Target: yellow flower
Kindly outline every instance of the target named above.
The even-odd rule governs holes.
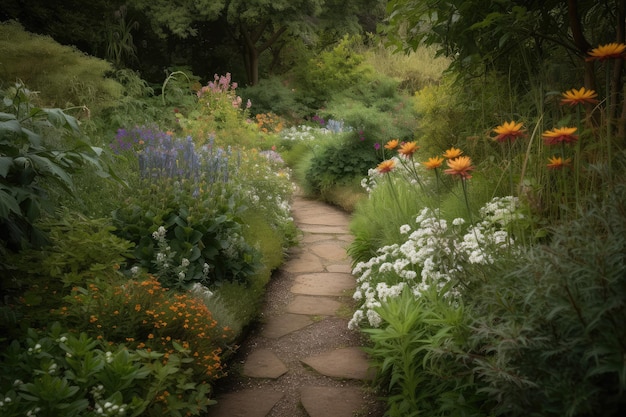
[[[451,148],[447,150],[443,153],[443,157],[447,159],[454,159],[458,157],[463,153],[460,149],[452,147],[453,148]]]
[[[390,159],[391,160],[386,160],[380,163],[377,167],[377,171],[382,174],[391,172],[395,167],[395,161]]]
[[[578,136],[573,134],[577,131],[577,127],[562,127],[560,128],[553,128],[552,130],[546,131],[542,134],[542,139],[543,137],[545,145],[552,145],[565,143],[567,144],[574,143],[578,140]]]
[[[407,142],[402,144],[398,152],[402,155],[408,158],[411,158],[414,153],[419,149],[419,147],[415,141],[411,142]]]
[[[586,59],[587,61],[598,60],[602,61],[607,59],[616,58],[623,58],[626,50],[626,45],[621,43],[609,43],[598,47],[593,49],[589,53],[589,55]]]
[[[568,104],[572,106],[579,104],[592,103],[596,103],[599,101],[594,98],[598,96],[594,90],[587,90],[583,86],[580,90],[572,89],[561,94],[563,97],[560,104]]]
[[[467,156],[459,156],[453,159],[449,159],[447,162],[449,168],[444,171],[446,174],[458,176],[464,179],[470,179],[471,177],[470,171],[474,170],[476,168],[472,164],[471,158]]]
[[[502,142],[508,141],[513,142],[516,138],[524,136],[524,132],[521,130],[523,125],[522,123],[517,123],[514,121],[506,122],[501,125],[497,127],[492,131],[498,135],[494,139],[495,141]]]
[[[568,158],[564,160],[560,157],[558,157],[554,156],[548,159],[549,163],[547,164],[547,168],[550,169],[556,170],[557,169],[561,169],[567,166],[571,163],[571,159],[569,158]]]
[[[385,149],[392,150],[396,148],[399,144],[399,140],[397,139],[393,139],[389,141],[384,145],[384,147]]]
[[[438,156],[434,157],[432,157],[427,160],[429,161],[423,162],[423,164],[427,169],[432,170],[433,170],[440,167],[443,163],[444,159]]]

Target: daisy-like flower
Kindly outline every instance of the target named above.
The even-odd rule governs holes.
[[[385,149],[392,150],[399,146],[399,140],[397,139],[391,139],[393,140],[389,140],[384,146]]]
[[[460,149],[452,147],[453,148],[451,148],[447,150],[443,153],[443,157],[449,160],[452,159],[454,159],[458,157],[463,153]]]
[[[409,142],[403,143],[398,151],[400,154],[408,158],[411,158],[414,153],[420,148],[414,140],[413,142]]]
[[[549,163],[547,164],[547,168],[550,169],[554,170],[561,169],[565,167],[570,165],[571,161],[571,159],[570,158],[564,159],[561,157],[554,156],[548,159]]]
[[[598,102],[597,98],[597,93],[593,90],[588,90],[583,87],[580,90],[572,89],[563,93],[562,94],[561,104],[563,105],[568,104],[572,106],[579,104],[583,104],[587,103],[592,104]]]
[[[395,167],[395,161],[391,159],[390,160],[386,160],[380,163],[376,168],[379,173],[383,174],[391,172]]]
[[[626,45],[621,43],[609,43],[598,47],[593,49],[589,52],[589,56],[585,59],[588,61],[598,60],[603,61],[608,59],[621,58],[625,56],[626,49]]]
[[[447,165],[450,167],[444,171],[447,174],[461,177],[463,179],[470,179],[471,175],[470,172],[476,168],[472,164],[471,158],[467,156],[458,156],[457,158],[447,160]]]
[[[562,127],[560,128],[553,128],[552,130],[546,131],[542,134],[542,139],[543,137],[545,145],[552,145],[565,143],[568,144],[574,143],[578,140],[578,136],[574,134],[578,128],[574,127]]]
[[[498,142],[504,142],[508,141],[512,142],[516,139],[525,135],[522,129],[523,124],[521,122],[517,124],[514,120],[510,122],[506,122],[501,125],[496,127],[493,132],[497,134],[493,139]]]
[[[441,167],[442,163],[443,163],[444,159],[438,156],[434,157],[432,157],[427,160],[429,161],[423,162],[423,164],[427,169],[432,170]]]

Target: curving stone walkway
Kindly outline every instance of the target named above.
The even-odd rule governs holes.
[[[262,323],[240,348],[235,363],[239,369],[232,369],[227,392],[217,392],[218,404],[210,408],[208,417],[381,417],[384,411],[369,383],[374,375],[361,348],[362,339],[360,334],[346,329],[352,311],[349,306],[355,281],[351,274],[350,261],[345,250],[351,239],[348,228],[349,216],[340,210],[320,202],[297,196],[292,206],[293,217],[302,233],[301,244],[291,252],[288,260],[268,285],[267,297],[272,298],[263,312]]]

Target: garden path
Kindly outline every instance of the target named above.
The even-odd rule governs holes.
[[[366,356],[361,347],[365,340],[359,332],[348,330],[347,326],[352,310],[350,306],[355,280],[351,273],[351,264],[345,249],[351,240],[348,228],[349,215],[332,206],[296,195],[292,208],[293,217],[302,235],[300,245],[290,251],[287,262],[274,275],[268,287],[261,321],[237,352],[230,374],[216,392],[217,404],[209,409],[208,417],[380,417],[385,412],[370,384],[374,374],[369,368]]]

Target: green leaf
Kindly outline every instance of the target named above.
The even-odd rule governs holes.
[[[13,158],[11,157],[4,156],[0,156],[0,176],[5,177],[7,176],[10,169],[13,164]]]

